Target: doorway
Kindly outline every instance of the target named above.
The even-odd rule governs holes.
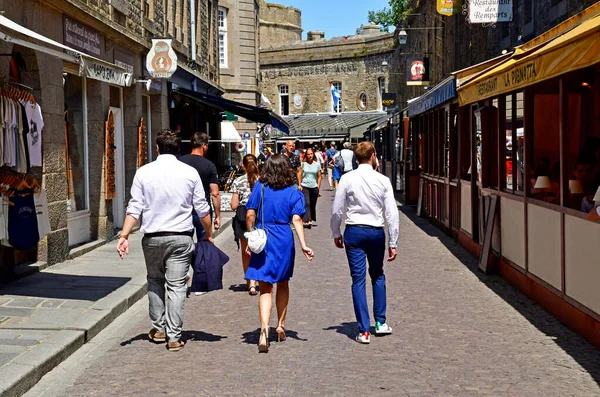
[[[124,223],[126,206],[125,197],[125,183],[124,140],[123,107],[123,95],[122,88],[110,86],[110,108],[113,114],[114,122],[115,167],[115,187],[116,193],[113,203],[113,223],[115,229],[121,229]]]

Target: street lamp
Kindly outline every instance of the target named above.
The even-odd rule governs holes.
[[[403,28],[399,33],[399,42],[402,46],[403,45],[407,43],[407,37],[408,37],[407,33]]]

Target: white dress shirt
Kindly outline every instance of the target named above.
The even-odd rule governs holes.
[[[181,162],[173,155],[166,154],[157,156],[156,161],[143,166],[136,171],[131,190],[131,198],[126,213],[137,219],[143,214],[141,233],[172,232],[187,232],[193,230],[192,209],[194,209],[200,218],[209,214],[210,207],[206,199],[202,183],[198,173],[194,168]]]
[[[341,236],[341,225],[344,212],[346,212],[345,225],[366,225],[376,227],[384,227],[387,220],[389,235],[389,247],[396,248],[399,234],[399,217],[392,186],[390,180],[385,176],[374,170],[370,164],[361,164],[357,169],[344,175],[339,182],[333,205],[330,225],[334,239]]]

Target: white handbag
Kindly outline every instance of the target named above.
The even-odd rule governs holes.
[[[263,229],[255,228],[251,231],[244,234],[245,237],[248,241],[248,247],[250,251],[256,254],[260,253],[265,249],[267,239],[266,230],[264,223],[264,205],[263,201],[264,195],[264,185],[262,185],[261,198],[260,208],[262,224]]]

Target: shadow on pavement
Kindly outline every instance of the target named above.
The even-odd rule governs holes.
[[[257,330],[247,332],[242,334],[242,338],[244,343],[251,344],[258,344],[259,340],[260,332],[260,328],[255,329]],[[285,333],[288,339],[293,339],[304,342],[309,340],[299,337],[297,332],[292,330],[286,329]],[[269,342],[277,342],[277,335],[274,327],[271,327],[269,333]]]
[[[103,298],[124,285],[132,279],[127,277],[84,276],[43,272],[22,279],[0,287],[0,295],[12,295],[33,297],[97,301]]]
[[[357,322],[345,322],[341,324],[322,329],[327,331],[331,330],[335,330],[338,333],[344,335],[353,340],[354,340],[358,332],[358,329]]]
[[[237,292],[245,292],[247,291],[247,287],[245,283],[243,284],[233,284],[228,288],[230,291]]]
[[[125,346],[130,345],[134,342],[138,341],[151,342],[147,333],[143,333],[145,334],[140,334],[134,337],[120,343],[120,346]]]
[[[479,281],[510,305],[541,332],[552,338],[555,343],[583,367],[593,377],[597,384],[600,384],[600,351],[581,336],[562,324],[534,301],[530,299],[499,276],[495,275],[486,275],[479,271],[478,264],[478,259],[473,256],[461,246],[451,237],[425,219],[417,216],[415,207],[402,206],[398,209],[418,227],[431,237],[438,238],[443,245],[469,270],[478,277]]]
[[[217,335],[201,331],[190,330],[182,332],[182,341],[191,341],[214,342],[218,342],[222,340],[227,338],[227,336]]]

